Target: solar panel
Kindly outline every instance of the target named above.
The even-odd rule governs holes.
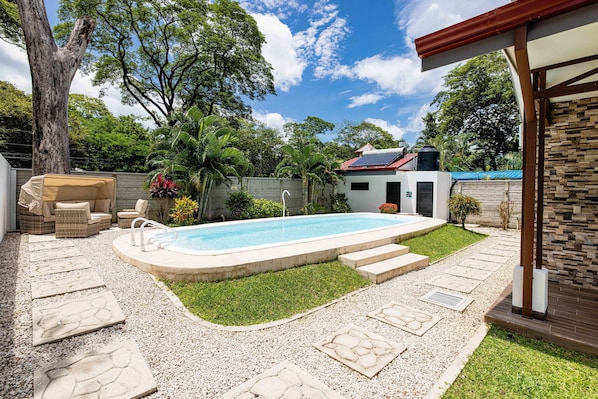
[[[365,154],[352,164],[350,167],[361,166],[384,166],[389,165],[397,160],[402,157],[402,153],[393,152],[391,153]]]

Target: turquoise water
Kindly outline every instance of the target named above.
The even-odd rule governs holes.
[[[395,226],[407,223],[415,219],[405,216],[377,214],[356,213],[354,214],[341,214],[262,219],[249,221],[217,223],[178,229],[178,237],[175,243],[166,245],[168,249],[186,253],[223,251],[249,247],[260,247],[274,244],[316,239],[325,237],[371,230]]]

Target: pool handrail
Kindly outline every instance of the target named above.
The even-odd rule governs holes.
[[[140,245],[141,251],[145,252],[145,245],[143,233],[145,227],[157,227],[163,229],[165,233],[170,232],[174,233],[174,239],[165,241],[158,243],[158,248],[160,248],[164,243],[176,241],[178,237],[178,231],[173,228],[167,226],[156,221],[142,217],[138,217],[133,220],[131,224],[131,246],[137,246],[135,239],[135,226],[138,221],[143,221],[139,228],[140,234]],[[148,243],[152,243],[156,237],[156,236],[148,238]]]

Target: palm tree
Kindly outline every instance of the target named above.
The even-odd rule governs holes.
[[[174,124],[161,132],[164,142],[160,143],[163,149],[155,152],[155,156],[149,164],[159,167],[152,174],[163,173],[172,176],[177,182],[188,190],[191,196],[196,196],[199,204],[198,221],[203,220],[207,207],[208,201],[212,188],[223,183],[229,184],[233,175],[240,180],[249,168],[249,164],[243,152],[234,147],[235,138],[233,129],[227,126],[223,118],[215,115],[203,116],[198,107],[192,107],[185,113],[176,115]]]

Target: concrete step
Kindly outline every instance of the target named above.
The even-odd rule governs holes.
[[[394,258],[388,259],[356,268],[356,271],[373,282],[377,284],[422,267],[428,266],[429,262],[429,257],[411,253],[408,253]]]
[[[354,268],[355,268],[382,261],[406,254],[410,251],[408,247],[396,244],[388,244],[382,246],[365,250],[345,254],[338,257],[341,262]]]

